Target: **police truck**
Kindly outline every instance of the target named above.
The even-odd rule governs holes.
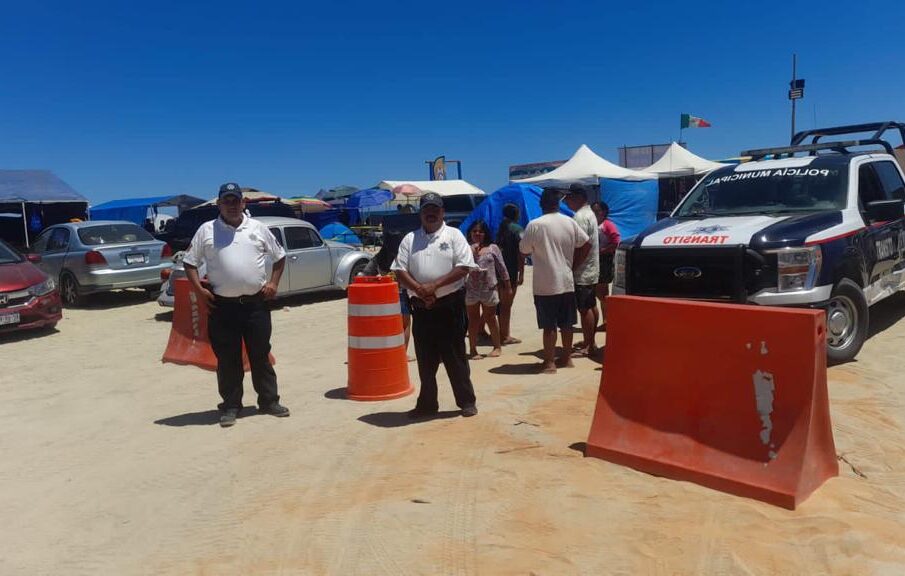
[[[831,364],[853,360],[867,337],[870,306],[905,288],[905,176],[893,148],[885,134],[896,134],[905,143],[905,123],[881,122],[802,131],[794,135],[790,146],[741,152],[751,161],[719,168],[703,177],[669,216],[621,243],[615,255],[614,293],[779,306],[794,306],[824,309],[827,317],[827,355]],[[860,133],[868,138],[851,139]]]

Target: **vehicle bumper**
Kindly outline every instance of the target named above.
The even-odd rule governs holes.
[[[6,308],[0,308],[0,317],[15,314],[19,315],[18,323],[0,325],[0,332],[7,332],[45,327],[53,325],[62,320],[62,305],[58,291],[55,290],[49,294],[33,298],[23,305]]]
[[[763,290],[748,297],[748,302],[753,304],[773,306],[816,306],[826,302],[830,299],[833,287],[832,285],[824,285],[808,290],[793,292],[779,292],[769,289]]]
[[[78,279],[80,290],[84,293],[89,293],[130,288],[158,288],[160,284],[160,275],[162,270],[170,268],[172,263],[167,262],[156,266],[133,269],[118,270],[106,269],[90,270],[80,275]]]

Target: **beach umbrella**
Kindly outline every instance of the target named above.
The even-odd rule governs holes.
[[[411,184],[401,184],[393,188],[392,191],[394,195],[411,196],[419,196],[424,192],[416,186]]]
[[[349,197],[346,204],[347,208],[364,208],[382,205],[394,198],[392,191],[375,188],[370,189],[360,190]]]
[[[306,197],[294,197],[286,200],[286,203],[297,207],[304,213],[321,213],[333,208],[331,205],[324,201],[316,198]]]

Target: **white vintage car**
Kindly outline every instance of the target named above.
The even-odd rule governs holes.
[[[268,216],[255,218],[267,226],[286,251],[286,265],[278,289],[278,297],[322,290],[345,290],[352,279],[363,270],[371,258],[369,254],[342,243],[323,239],[316,228],[308,222],[293,218]],[[170,307],[174,305],[172,281],[186,276],[179,253],[169,277],[164,279],[158,302],[161,306]],[[203,265],[200,273],[204,273]]]

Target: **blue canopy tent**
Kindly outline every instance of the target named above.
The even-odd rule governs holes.
[[[617,227],[621,237],[625,239],[636,235],[652,224],[656,223],[659,197],[659,186],[657,180],[637,181],[631,181],[612,179],[600,179],[601,198],[609,207],[609,218]]]
[[[92,219],[101,220],[125,220],[133,222],[139,225],[143,225],[148,217],[148,209],[155,213],[158,207],[177,207],[179,212],[206,202],[203,199],[187,195],[169,195],[163,196],[113,200],[90,208],[90,215]]]
[[[537,186],[525,184],[510,184],[499,189],[492,193],[479,205],[472,212],[460,225],[460,229],[465,235],[473,222],[482,218],[488,225],[494,237],[503,219],[503,207],[509,203],[515,204],[519,209],[520,223],[524,228],[529,221],[537,218],[543,214],[540,205],[540,199],[543,189]],[[564,203],[560,203],[560,212],[571,217],[573,213]]]
[[[332,222],[320,228],[320,233],[322,237],[329,240],[333,240],[355,246],[362,247],[362,242],[358,236],[350,229],[346,226],[339,222]]]
[[[30,246],[31,239],[49,225],[68,221],[74,218],[87,219],[88,200],[51,172],[44,170],[0,170],[0,237],[14,245]]]

